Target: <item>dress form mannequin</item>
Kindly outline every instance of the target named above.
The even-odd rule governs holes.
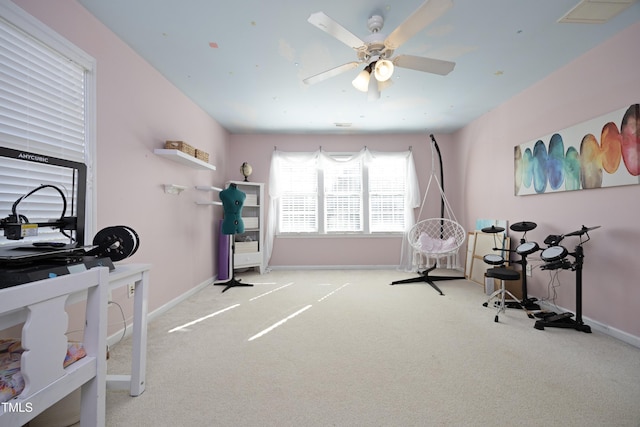
[[[244,224],[242,220],[242,208],[247,195],[238,189],[236,184],[231,183],[227,188],[219,193],[220,200],[222,201],[224,211],[224,215],[222,223],[222,234],[231,235],[232,248],[231,255],[231,278],[228,282],[222,283],[215,283],[226,286],[222,293],[231,287],[240,286],[254,286],[251,284],[241,283],[239,279],[235,279],[233,264],[235,252],[235,239],[232,235],[244,233]]]
[[[244,232],[244,225],[242,219],[242,210],[246,194],[238,189],[235,184],[230,184],[228,188],[220,192],[219,195],[220,199],[223,203],[224,215],[222,227],[222,233],[231,235],[234,234],[239,234]]]

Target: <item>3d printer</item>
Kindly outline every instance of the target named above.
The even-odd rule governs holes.
[[[133,255],[139,247],[139,238],[134,230],[126,226],[107,227],[96,234],[91,245],[85,245],[85,208],[87,173],[86,164],[24,151],[0,147],[0,230],[4,231],[0,239],[0,288],[84,270],[96,266],[107,266],[113,270],[113,261],[118,261]],[[24,190],[25,179],[16,177],[19,170],[25,170],[25,162],[29,162],[30,173],[26,185],[31,189],[11,202],[13,193],[18,194]],[[60,213],[54,218],[45,218],[58,208]]]

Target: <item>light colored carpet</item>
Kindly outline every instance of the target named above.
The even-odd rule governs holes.
[[[640,426],[640,349],[600,333],[587,334],[570,329],[547,328],[543,331],[532,328],[535,321],[520,310],[509,309],[494,323],[495,309],[481,306],[486,299],[481,286],[464,280],[439,282],[445,296],[441,296],[427,284],[389,285],[391,281],[415,276],[397,271],[275,271],[262,275],[252,273],[239,276],[256,286],[233,288],[222,294],[220,285],[208,287],[149,324],[146,392],[134,398],[124,391],[107,392],[107,426],[572,426]],[[130,338],[112,349],[109,373],[126,373],[130,365]],[[199,318],[200,322],[169,332]]]

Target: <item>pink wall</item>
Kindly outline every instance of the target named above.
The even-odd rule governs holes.
[[[149,309],[153,310],[216,274],[215,247],[216,225],[222,213],[215,207],[195,206],[195,200],[216,196],[192,190],[197,184],[222,186],[227,179],[240,179],[239,165],[246,160],[254,167],[253,181],[267,182],[270,154],[275,146],[284,151],[309,151],[321,146],[328,151],[354,151],[366,146],[374,150],[403,150],[412,145],[420,177],[421,191],[425,189],[431,164],[427,129],[424,135],[321,136],[317,135],[230,135],[73,0],[15,0],[16,3],[98,60],[98,228],[116,224],[130,225],[140,233],[142,247],[129,262],[153,264]],[[637,216],[640,206],[640,187],[634,186],[523,197],[513,197],[513,146],[640,101],[640,87],[637,83],[638,58],[636,41],[640,39],[640,24],[635,25],[453,135],[436,135],[445,161],[445,188],[455,213],[468,230],[474,228],[476,218],[497,218],[512,221],[531,220],[539,224],[527,237],[540,243],[549,234],[561,234],[577,229],[583,224],[604,226],[592,233],[592,241],[586,245],[583,315],[637,337],[640,331],[637,313],[640,308],[639,265],[637,260],[640,238]],[[279,239],[274,246],[272,265],[396,265],[399,260],[400,238],[332,239]],[[155,156],[152,151],[167,139],[182,139],[209,152],[217,172],[195,171]],[[562,272],[557,304],[567,308],[574,308],[573,272]],[[548,274],[537,269],[529,285],[531,296],[547,296]],[[182,184],[191,188],[180,196],[164,195],[162,183]],[[438,216],[439,202],[430,203],[429,216]]]
[[[222,185],[226,174],[224,159],[227,155],[228,133],[74,0],[43,1],[35,0],[19,0],[14,2],[92,56],[97,60],[97,213],[98,229],[108,226],[122,224],[130,226],[140,234],[140,249],[134,256],[122,262],[152,263],[149,308],[150,312],[216,275],[215,238],[221,210],[215,207],[195,205],[195,200],[210,198],[214,195],[194,190],[195,185]],[[183,140],[210,153],[210,162],[217,166],[217,171],[198,171],[154,155],[153,148],[162,148],[164,140]],[[180,184],[190,188],[178,196],[164,193],[163,184]]]
[[[268,195],[268,179],[271,156],[275,146],[282,151],[298,151],[307,152],[314,151],[321,147],[324,151],[349,152],[357,152],[365,146],[372,150],[387,151],[405,151],[412,147],[422,193],[426,190],[428,175],[431,171],[431,161],[430,140],[426,131],[424,135],[355,135],[351,136],[309,135],[231,135],[231,149],[229,155],[229,179],[242,179],[238,168],[245,160],[253,166],[253,173],[249,180],[267,183],[266,190]],[[400,262],[401,237],[374,237],[352,238],[323,237],[319,238],[275,238],[270,266],[397,266]],[[433,184],[429,194],[433,203],[427,205],[422,217],[433,216],[440,216],[440,205],[439,192]],[[436,136],[444,160],[450,159],[455,155],[450,135]],[[454,168],[449,170],[445,167],[445,188],[458,188],[457,173]],[[455,212],[456,198],[452,196],[450,202]]]
[[[585,263],[583,283],[583,315],[640,338],[640,323],[637,316],[640,311],[640,264],[637,259],[640,248],[640,228],[638,220],[640,209],[640,185],[527,196],[514,196],[513,171],[513,150],[515,146],[593,118],[640,102],[640,86],[637,79],[640,66],[637,42],[640,38],[640,22],[616,36],[479,119],[454,135],[460,155],[467,229],[472,229],[476,218],[496,218],[516,222],[524,220],[536,222],[538,227],[527,234],[528,239],[536,241],[542,246],[548,234],[565,234],[578,229],[583,225],[603,227],[590,233],[592,240],[585,244]],[[575,310],[574,273],[562,270],[560,277],[562,285],[558,289],[557,305]],[[546,298],[550,277],[547,271],[535,270],[529,286],[529,295]],[[566,238],[567,249],[572,251],[577,239]],[[520,239],[520,233],[511,233],[512,238]]]

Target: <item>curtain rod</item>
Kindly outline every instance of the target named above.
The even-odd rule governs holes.
[[[408,151],[412,151],[412,146],[409,146],[408,149]],[[274,146],[274,151],[277,151],[277,146]],[[322,146],[319,146],[319,150],[322,151]],[[366,150],[369,148],[365,145],[364,148]]]

